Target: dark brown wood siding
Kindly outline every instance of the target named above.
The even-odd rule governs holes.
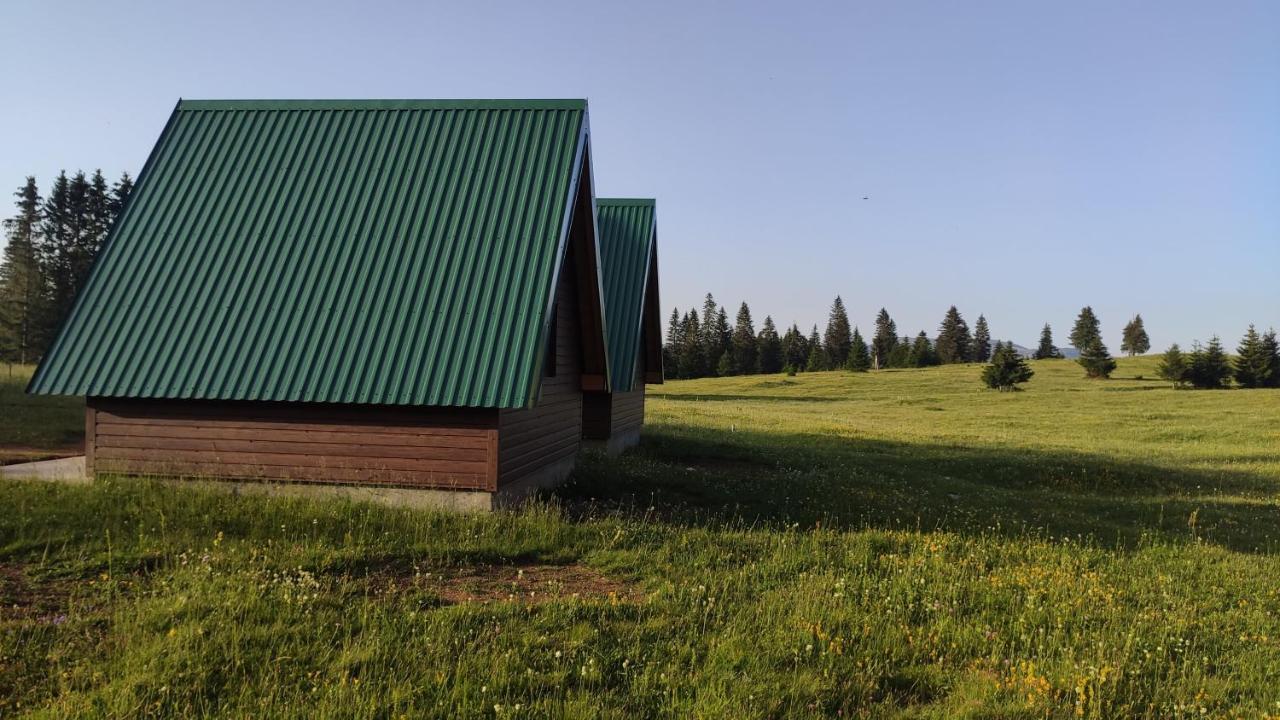
[[[540,399],[533,409],[500,410],[499,486],[517,482],[574,457],[581,447],[583,407],[580,315],[575,277],[570,270],[573,259],[569,258],[558,282],[556,306],[555,376],[543,376]]]
[[[94,474],[160,475],[426,488],[496,490],[497,412],[493,410],[312,405],[307,404],[89,398],[88,402],[86,443]]]
[[[636,389],[628,392],[613,394],[612,399],[611,433],[615,435],[634,430],[639,430],[643,424],[644,414],[644,384],[639,384]]]

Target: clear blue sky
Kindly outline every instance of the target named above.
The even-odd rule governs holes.
[[[689,308],[708,290],[731,309],[748,299],[758,322],[771,313],[778,324],[823,322],[831,299],[839,292],[865,332],[878,308],[886,305],[904,333],[935,329],[948,305],[955,303],[972,323],[982,311],[998,336],[1031,345],[1044,321],[1052,322],[1061,345],[1080,305],[1093,304],[1114,353],[1127,317],[1141,311],[1157,348],[1219,333],[1233,346],[1248,322],[1280,326],[1280,2],[878,3],[811,5],[764,3],[614,3],[228,2],[70,2],[47,0],[0,7],[0,56],[8,81],[0,128],[0,185],[15,187],[32,172],[45,184],[58,169],[139,170],[177,98],[467,97],[587,97],[591,110],[598,194],[659,198],[662,306]]]

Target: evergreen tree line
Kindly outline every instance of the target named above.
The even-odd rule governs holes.
[[[1280,342],[1274,329],[1259,334],[1254,325],[1250,325],[1241,341],[1234,358],[1228,357],[1219,338],[1214,335],[1207,345],[1194,344],[1191,352],[1185,354],[1175,342],[1162,356],[1158,370],[1160,377],[1171,382],[1177,387],[1190,387],[1204,389],[1225,389],[1231,387],[1233,380],[1243,388],[1280,388]]]
[[[111,226],[122,210],[133,186],[133,181],[126,172],[110,187],[100,170],[87,177],[82,171],[70,176],[64,171],[57,176],[47,197],[41,197],[35,177],[28,177],[15,193],[17,213],[3,222],[7,243],[0,264],[0,353],[8,362],[35,362],[46,350],[62,320],[69,311]]]
[[[992,343],[988,321],[980,314],[972,330],[954,305],[946,313],[934,339],[922,330],[914,337],[900,337],[895,323],[885,308],[878,312],[872,337],[868,342],[857,327],[851,327],[843,301],[838,295],[833,302],[824,332],[814,325],[807,336],[795,323],[780,336],[771,316],[766,316],[759,332],[755,331],[749,306],[743,301],[731,327],[727,310],[708,292],[701,309],[671,310],[663,358],[668,378],[686,378],[843,369],[858,372],[882,368],[905,368],[969,362],[985,362],[991,357]]]

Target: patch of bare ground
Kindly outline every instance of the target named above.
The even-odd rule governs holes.
[[[514,602],[531,604],[570,599],[615,602],[633,601],[640,596],[638,589],[622,580],[610,577],[595,569],[577,563],[558,565],[535,564],[513,565],[479,565],[442,568],[422,568],[405,571],[385,569],[367,576],[367,586],[375,593],[393,593],[411,590],[430,593],[446,605],[473,603]]]
[[[51,624],[60,624],[66,620],[74,580],[33,580],[19,564],[0,563],[0,621],[17,620]]]

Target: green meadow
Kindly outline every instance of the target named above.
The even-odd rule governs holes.
[[[25,388],[35,370],[34,366],[0,362],[0,465],[41,460],[83,454],[84,416],[84,402],[82,398],[53,397],[33,397],[25,394]]]
[[[866,718],[1280,718],[1280,391],[1184,391],[1154,379],[1155,358],[1124,359],[1112,380],[1091,381],[1070,361],[1039,361],[1024,392],[998,393],[981,388],[978,366],[697,380],[650,386],[645,442],[617,459],[588,454],[568,486],[520,511],[468,516],[391,509],[347,502],[253,497],[125,479],[82,485],[0,483],[0,717],[532,718],[537,717]],[[66,408],[38,415],[60,423]]]

